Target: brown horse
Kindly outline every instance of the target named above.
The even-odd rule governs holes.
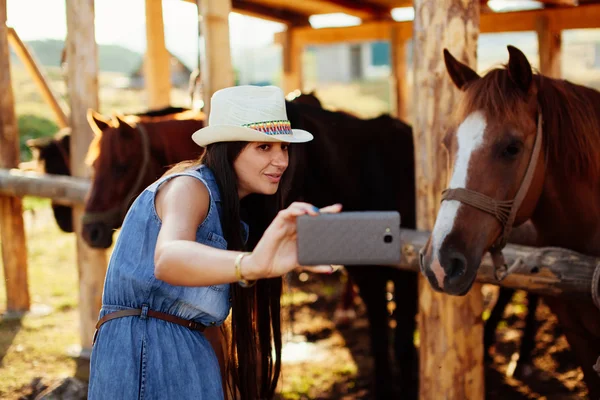
[[[497,255],[510,228],[530,219],[537,232],[536,245],[561,247],[596,256],[600,255],[600,93],[589,88],[535,74],[523,52],[509,45],[509,63],[502,68],[494,69],[482,77],[445,51],[446,68],[455,85],[462,91],[461,100],[454,113],[445,143],[452,157],[454,168],[448,191],[444,191],[442,202],[431,237],[421,253],[421,269],[434,289],[454,295],[463,295],[471,288],[484,253],[490,250]],[[591,302],[575,301],[567,297],[549,297],[544,300],[557,316],[572,350],[581,366],[590,397],[597,400],[600,396],[600,377],[592,368],[600,352],[600,313]],[[495,214],[489,207],[493,200],[501,205]]]
[[[71,129],[68,127],[60,130],[52,137],[46,137],[30,139],[25,143],[31,150],[33,157],[32,161],[35,169],[43,173],[58,175],[70,175],[70,139]],[[52,203],[52,207],[55,219],[60,229],[65,232],[69,233],[73,233],[72,212],[72,207]],[[151,110],[143,113],[127,114],[129,116],[144,118],[149,118],[162,117],[187,111],[189,109],[178,107],[168,107]]]
[[[148,118],[134,117],[116,117],[112,120],[107,120],[90,110],[88,120],[96,135],[88,151],[87,162],[94,167],[94,174],[83,217],[83,238],[90,246],[98,248],[108,248],[112,243],[112,231],[120,227],[131,202],[146,187],[161,176],[169,166],[178,162],[199,157],[203,151],[191,139],[192,133],[204,126],[205,117],[203,113],[188,111],[171,115]]]

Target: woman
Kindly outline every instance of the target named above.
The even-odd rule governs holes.
[[[304,214],[315,215],[320,211],[308,204],[296,203],[279,212],[281,193],[289,176],[289,144],[311,141],[312,135],[306,131],[291,129],[286,113],[283,91],[275,87],[238,86],[217,91],[212,98],[209,125],[191,136],[196,144],[207,148],[200,160],[177,166],[143,192],[130,207],[111,256],[104,287],[103,302],[92,352],[88,395],[89,399],[220,399],[224,398],[222,379],[216,355],[205,335],[222,324],[232,308],[230,371],[233,386],[231,395],[245,399],[271,398],[279,377],[281,345],[280,314],[281,276],[298,267],[295,237],[297,217]],[[245,252],[248,241],[248,225],[240,220],[242,212],[252,218],[254,227],[267,227],[252,253]],[[332,272],[331,266],[316,266],[309,269],[315,272]],[[323,212],[340,212],[341,206],[335,205],[319,210]],[[276,360],[271,356],[275,345]]]

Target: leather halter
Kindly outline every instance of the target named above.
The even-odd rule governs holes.
[[[510,271],[507,267],[504,257],[501,251],[506,245],[518,211],[531,185],[538,162],[541,148],[542,138],[542,117],[541,110],[538,109],[538,114],[537,131],[531,157],[524,176],[514,200],[499,201],[483,194],[466,188],[447,188],[442,193],[442,201],[447,200],[455,200],[469,205],[494,216],[498,219],[502,227],[502,232],[489,251],[490,251],[496,272],[496,279],[503,280]]]
[[[124,217],[128,209],[131,200],[139,191],[143,183],[143,180],[147,172],[147,167],[150,161],[150,143],[147,131],[142,124],[136,124],[136,130],[139,131],[142,143],[142,162],[140,166],[136,180],[121,204],[114,207],[108,210],[99,212],[86,212],[82,217],[82,223],[86,224],[98,222],[103,222],[110,226],[118,226]],[[108,187],[103,190],[110,190]]]

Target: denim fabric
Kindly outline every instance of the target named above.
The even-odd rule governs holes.
[[[220,370],[216,356],[210,344],[203,334],[169,322],[143,316],[117,318],[104,324],[98,329],[96,341],[92,349],[90,379],[88,391],[88,399],[223,399]],[[149,309],[164,312],[186,319],[191,319],[208,326],[219,326],[229,314],[231,304],[229,283],[205,287],[191,287],[173,286],[154,277],[154,251],[161,224],[154,205],[156,191],[162,183],[176,176],[187,175],[197,178],[205,184],[209,191],[210,203],[208,215],[196,231],[196,242],[226,250],[227,243],[223,236],[219,215],[221,211],[219,190],[211,170],[203,165],[197,168],[161,178],[143,191],[130,207],[111,256],[105,280],[100,318],[111,312],[131,308]],[[242,228],[247,241],[248,227],[244,222]]]

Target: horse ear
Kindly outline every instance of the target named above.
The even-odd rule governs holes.
[[[127,121],[124,115],[116,113],[114,114],[113,115],[113,119],[115,128],[117,128],[119,133],[120,134],[124,136],[131,136],[132,133],[135,128],[129,123]]]
[[[520,50],[513,46],[509,45],[507,47],[509,54],[508,73],[512,81],[516,83],[524,92],[528,92],[530,88],[533,78],[533,74],[531,66],[525,55]]]
[[[110,127],[110,120],[106,119],[103,115],[90,108],[87,112],[86,117],[89,124],[92,129],[96,135],[100,135],[105,130]]]
[[[465,85],[470,82],[480,78],[480,77],[475,71],[465,64],[462,63],[455,59],[447,49],[444,49],[443,51],[446,68],[450,77],[459,90],[465,90]]]

